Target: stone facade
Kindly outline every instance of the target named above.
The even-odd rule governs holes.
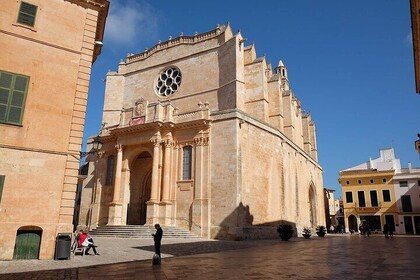
[[[23,1],[7,0],[2,2],[2,8],[0,12],[0,39],[1,43],[0,62],[1,79],[0,116],[0,180],[0,259],[29,258],[50,259],[54,257],[56,237],[58,233],[71,233],[73,229],[72,221],[81,147],[84,127],[88,88],[92,63],[100,53],[101,45],[95,44],[96,41],[102,41],[104,26],[109,4],[107,0],[84,1],[80,0],[33,0]],[[15,105],[17,94],[6,80],[10,77],[14,78],[20,76],[27,80],[27,86],[22,104],[23,113],[20,121],[11,122],[4,118],[5,107],[8,112]],[[26,249],[22,247],[28,245],[32,249]],[[24,245],[26,237],[29,243]]]
[[[236,239],[277,237],[275,226],[282,222],[294,224],[298,229],[325,223],[322,170],[317,160],[315,126],[309,114],[303,112],[300,102],[289,86],[287,69],[281,61],[274,70],[264,57],[257,57],[255,46],[244,46],[244,39],[240,33],[234,35],[228,24],[205,33],[178,37],[161,42],[140,54],[129,54],[125,61],[121,61],[117,72],[109,72],[107,76],[103,117],[104,127],[100,135],[105,144],[90,171],[91,178],[85,182],[79,225],[95,227],[104,225],[149,224],[158,223],[185,228],[204,238]]]

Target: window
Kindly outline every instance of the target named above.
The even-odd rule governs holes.
[[[358,183],[359,185],[363,183],[362,182],[361,180],[358,180]]]
[[[0,122],[4,123],[15,124],[21,125],[23,114],[25,101],[29,82],[29,77],[6,72],[0,70]]]
[[[192,147],[190,146],[185,146],[183,149],[183,166],[182,179],[185,180],[191,180],[192,176],[191,177],[192,169]]]
[[[352,203],[353,201],[353,199],[352,192],[346,192],[346,202],[348,203]]]
[[[382,191],[383,195],[383,198],[384,202],[389,202],[391,201],[390,192],[389,190],[384,190]]]
[[[19,13],[17,21],[19,23],[30,26],[34,26],[35,22],[35,19],[37,11],[37,6],[25,2],[21,2]]]
[[[378,199],[376,190],[372,190],[370,191],[371,205],[373,207],[377,207],[378,205]]]
[[[107,159],[106,179],[105,185],[113,185],[114,177],[114,155],[109,155]]]
[[[403,212],[412,212],[412,208],[410,195],[405,195],[401,196],[401,198],[402,208]]]
[[[350,183],[350,181],[347,180],[346,183],[348,186]]]
[[[157,95],[165,97],[174,94],[179,88],[181,84],[182,74],[181,76],[181,71],[176,67],[171,67],[162,72],[159,76],[156,82],[156,87],[155,87]]]
[[[384,177],[382,180],[383,183],[386,183],[387,181],[386,177],[385,179]]]
[[[364,191],[358,191],[358,197],[359,207],[366,207],[365,197],[364,195]]]
[[[373,184],[374,182],[373,178],[372,180],[371,178],[370,183]]]
[[[408,187],[408,182],[406,181],[400,181],[399,183],[400,187]]]
[[[0,204],[1,202],[1,201],[3,189],[5,178],[5,176],[4,175],[0,175]]]

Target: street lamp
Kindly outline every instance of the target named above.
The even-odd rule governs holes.
[[[94,166],[94,180],[92,188],[91,201],[89,208],[88,216],[88,220],[87,220],[89,231],[91,228],[93,215],[93,211],[96,203],[97,189],[97,183],[98,177],[97,179],[98,170],[97,172],[98,166],[98,161],[99,153],[103,145],[103,143],[99,135],[97,135],[88,142],[88,150],[90,147],[90,150],[86,152],[80,152],[80,156],[81,158],[85,157],[90,154],[94,154],[95,155],[94,160],[95,161]]]
[[[100,151],[103,145],[103,143],[100,138],[98,134],[97,136],[94,137],[91,142],[87,143],[89,144],[93,145],[92,146],[91,150],[86,152],[80,152],[80,156],[82,157],[86,157],[89,154],[95,154]]]
[[[419,154],[420,157],[420,135],[420,134],[417,134],[417,135],[419,138],[419,139],[415,141],[415,148]]]

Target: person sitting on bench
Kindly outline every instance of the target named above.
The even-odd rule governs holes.
[[[81,247],[87,247],[86,251],[85,252],[86,255],[89,255],[89,251],[92,247],[93,253],[94,251],[95,256],[99,255],[99,253],[97,253],[96,248],[98,246],[95,246],[92,238],[88,235],[88,231],[86,229],[84,232],[79,235],[78,246]]]

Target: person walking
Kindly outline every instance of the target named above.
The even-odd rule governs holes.
[[[365,230],[367,237],[369,237],[371,233],[371,227],[369,223],[366,223],[365,226]]]
[[[393,238],[393,233],[394,229],[393,224],[388,224],[388,223],[386,224],[388,228],[388,234],[389,238]]]
[[[389,227],[387,223],[386,222],[383,228],[383,232],[385,236],[386,239],[390,238],[389,237]]]
[[[160,257],[159,258],[161,257],[161,252],[160,250],[161,246],[161,242],[163,234],[163,231],[159,224],[155,224],[156,233],[154,234],[153,235],[154,239],[155,253],[156,254]]]
[[[364,236],[364,228],[362,224],[359,225],[360,236]]]

